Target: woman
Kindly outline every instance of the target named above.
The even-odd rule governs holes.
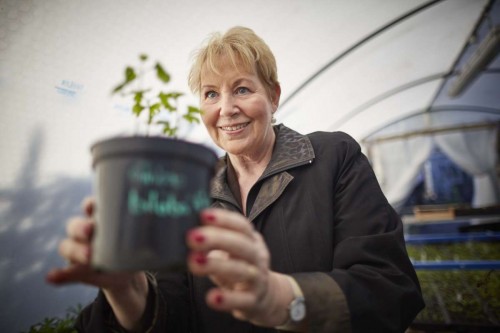
[[[112,330],[160,332],[274,332],[278,329],[303,332],[403,332],[423,306],[418,280],[406,254],[401,221],[383,195],[367,160],[354,140],[346,134],[320,132],[302,135],[282,125],[273,126],[275,113],[279,105],[280,91],[274,57],[265,43],[248,28],[235,27],[222,36],[216,35],[198,52],[189,77],[190,88],[200,96],[203,122],[215,143],[227,152],[215,177],[211,193],[214,205],[201,213],[202,226],[189,232],[186,240],[191,250],[188,260],[189,274],[172,274],[130,273],[98,274],[89,268],[93,204],[86,203],[86,217],[72,219],[68,226],[68,238],[61,243],[60,254],[73,265],[51,272],[47,278],[53,283],[85,282],[102,289],[95,302],[84,310],[77,323],[79,331],[94,332]]]

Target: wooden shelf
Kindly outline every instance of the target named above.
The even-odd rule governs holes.
[[[415,206],[413,210],[416,220],[424,221],[441,220],[452,220],[457,217],[464,216],[482,216],[487,215],[500,214],[500,205],[488,206],[487,207],[473,208],[468,206],[460,205],[426,205],[422,206]]]

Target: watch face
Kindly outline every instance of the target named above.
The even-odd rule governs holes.
[[[305,304],[303,299],[296,299],[292,302],[290,310],[290,316],[292,320],[296,322],[301,320],[305,318],[306,312]]]

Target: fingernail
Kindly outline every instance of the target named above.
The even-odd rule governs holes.
[[[45,277],[46,281],[52,282],[50,281],[54,280],[54,278],[56,275],[54,271],[49,271],[46,275]]]
[[[89,246],[85,251],[85,258],[88,260],[90,260],[91,256],[91,249]]]
[[[207,222],[214,222],[216,220],[215,215],[211,212],[206,211],[202,213],[202,218]]]
[[[196,253],[193,258],[196,263],[200,265],[203,265],[207,263],[207,258],[205,254],[201,253]]]
[[[217,296],[216,294],[215,300],[214,298],[216,304],[220,305],[222,304],[224,299],[222,294],[218,294]]]
[[[84,229],[85,235],[90,238],[92,237],[93,229],[92,225],[88,224],[87,224]]]
[[[205,236],[198,231],[196,230],[190,230],[189,233],[188,238],[197,243],[203,243],[205,240]]]

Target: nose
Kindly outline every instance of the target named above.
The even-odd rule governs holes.
[[[221,95],[220,104],[220,116],[227,117],[234,117],[235,114],[238,113],[238,109],[235,103],[235,100],[231,94],[223,94]]]

